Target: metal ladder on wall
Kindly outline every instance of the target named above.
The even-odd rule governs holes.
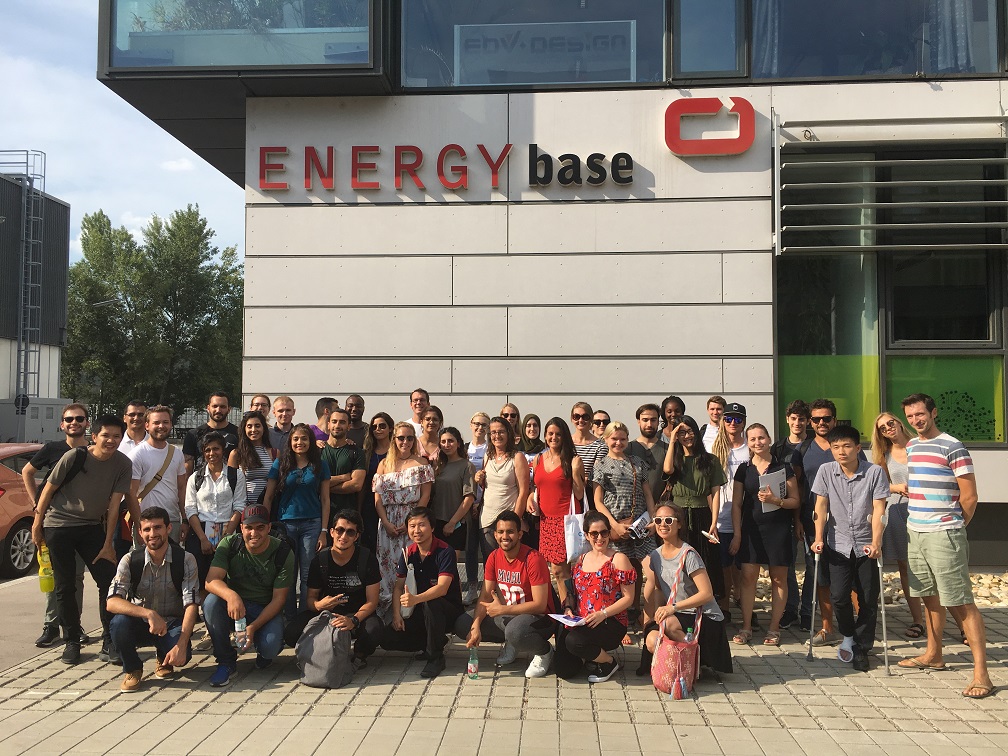
[[[41,365],[41,335],[45,172],[46,153],[32,150],[0,151],[0,173],[22,185],[22,226],[20,230],[20,283],[19,290],[16,407],[19,415],[25,415],[28,397],[39,397]]]

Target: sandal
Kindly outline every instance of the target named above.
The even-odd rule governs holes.
[[[975,683],[971,683],[962,693],[963,697],[974,699],[978,699],[985,698],[993,694],[996,690],[996,686],[988,686]],[[978,694],[971,694],[970,691],[978,691]]]
[[[733,643],[740,645],[748,645],[751,643],[752,635],[751,631],[740,630],[733,638]]]
[[[910,639],[918,639],[924,636],[926,631],[924,626],[920,623],[913,623],[908,627],[904,633],[904,636]]]
[[[768,631],[765,636],[763,641],[763,645],[768,646],[780,646],[780,631]]]

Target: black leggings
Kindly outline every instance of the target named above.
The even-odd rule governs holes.
[[[570,653],[586,661],[591,661],[595,659],[604,651],[608,651],[618,648],[627,631],[627,626],[615,619],[610,617],[597,626],[593,628],[586,625],[570,628],[566,635],[565,642],[567,648]]]

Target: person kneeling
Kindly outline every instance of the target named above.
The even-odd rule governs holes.
[[[821,466],[810,491],[816,495],[815,516],[816,535],[811,549],[816,553],[825,553],[830,575],[830,588],[836,620],[843,639],[837,653],[839,661],[852,664],[854,670],[869,671],[868,653],[874,645],[880,590],[878,563],[884,527],[882,522],[889,491],[888,478],[883,468],[860,458],[860,432],[851,426],[836,426],[827,436],[835,461]],[[856,621],[851,596],[852,587],[857,593],[859,609]]]
[[[211,638],[217,669],[210,679],[210,685],[216,687],[225,686],[236,669],[237,651],[244,651],[254,646],[257,651],[255,666],[260,669],[268,667],[283,648],[283,620],[281,613],[293,580],[294,556],[290,547],[280,539],[270,536],[269,510],[260,505],[250,505],[243,510],[241,532],[223,538],[215,551],[206,582],[207,595],[203,608],[207,628]],[[244,634],[236,632],[237,650],[231,645],[230,636],[236,629],[236,620],[245,622]]]
[[[375,651],[384,626],[376,615],[381,579],[378,562],[373,552],[358,542],[363,529],[363,519],[356,510],[345,509],[337,512],[330,532],[332,547],[317,554],[310,565],[308,576],[308,604],[313,610],[301,613],[285,628],[284,635],[287,646],[295,647],[309,621],[323,611],[330,611],[334,616],[330,623],[332,627],[350,632],[355,641],[352,662],[355,671],[367,665],[367,658]]]
[[[555,630],[555,622],[547,615],[555,611],[548,564],[540,553],[521,543],[522,520],[514,511],[506,510],[497,516],[494,526],[494,535],[499,547],[487,558],[483,591],[475,610],[466,646],[471,649],[479,646],[484,634],[492,641],[505,642],[497,661],[499,667],[514,661],[518,653],[529,653],[534,656],[525,673],[526,678],[545,677],[552,663],[553,650],[549,640]]]
[[[422,651],[420,658],[426,659],[427,663],[421,672],[421,677],[434,678],[445,669],[444,648],[447,642],[446,631],[452,629],[457,619],[464,611],[454,548],[434,536],[433,514],[427,507],[415,507],[407,514],[407,533],[412,542],[399,559],[392,601],[392,625],[385,628],[380,646],[384,649],[394,651]],[[416,595],[406,589],[407,565],[414,567],[417,588]],[[402,612],[405,607],[412,610],[408,618],[404,618]]]
[[[138,646],[154,645],[157,653],[156,676],[162,679],[171,676],[176,666],[185,666],[191,657],[191,639],[198,616],[197,593],[197,566],[195,558],[169,539],[171,523],[169,514],[161,507],[153,506],[140,513],[139,534],[146,548],[132,551],[121,559],[106,604],[107,611],[113,615],[110,624],[111,640],[120,654],[125,675],[121,688],[124,693],[138,690],[143,676],[143,665],[137,653]],[[167,567],[171,580],[166,580],[163,571]]]

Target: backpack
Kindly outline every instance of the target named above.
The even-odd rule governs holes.
[[[87,447],[74,447],[75,455],[70,467],[64,478],[55,488],[57,491],[69,483],[81,472],[85,472],[84,467],[88,454]],[[45,478],[48,482],[49,475]]]
[[[287,557],[291,552],[291,546],[284,539],[278,538],[279,546],[273,555],[273,559],[277,574],[282,570],[286,561]],[[229,548],[228,559],[232,559],[246,549],[245,543],[240,533],[236,533],[229,544]]]
[[[170,565],[172,581],[177,591],[181,592],[184,580],[184,560],[187,552],[180,546],[173,541],[169,539],[169,547],[172,554]],[[135,548],[130,553],[130,595],[135,597],[142,575],[145,564],[146,548]]]
[[[233,495],[237,484],[237,468],[225,466],[228,482]],[[195,473],[195,491],[199,491],[206,479],[206,466],[202,465]]]
[[[330,612],[323,611],[308,622],[301,636],[295,644],[295,653],[298,667],[301,671],[300,682],[311,687],[335,689],[340,688],[349,683],[353,674],[351,659],[351,632],[330,626],[330,622],[334,615]]]

